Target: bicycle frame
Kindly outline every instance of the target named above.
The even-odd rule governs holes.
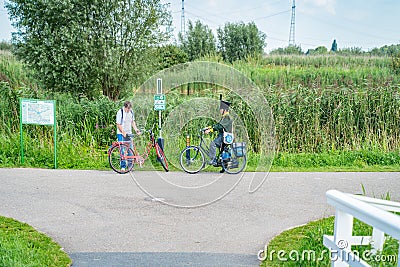
[[[135,143],[133,141],[133,134],[127,136],[130,137],[130,141],[121,141],[113,142],[111,148],[117,146],[120,148],[121,154],[121,159],[124,160],[132,159],[134,164],[136,163],[140,165],[141,167],[144,163],[146,159],[147,160],[150,154],[150,152],[153,147],[155,148],[155,141],[154,134],[151,130],[146,131],[150,133],[150,139],[145,148],[145,151],[140,156],[137,151]],[[121,150],[121,147],[130,148],[130,144],[132,144],[133,148],[134,155],[131,156],[122,154],[123,148]],[[110,154],[110,150],[109,148],[108,155]]]
[[[197,146],[206,156],[207,158],[211,160],[211,157],[209,155],[209,145],[208,147],[203,137],[204,136],[204,132],[205,131],[201,130],[201,134],[197,136],[200,138],[200,141],[198,145]],[[224,144],[223,143],[221,148],[220,146],[217,150],[217,154],[216,157],[218,160],[219,156],[220,158],[221,152],[224,146],[227,146]]]

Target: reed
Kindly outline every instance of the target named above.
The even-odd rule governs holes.
[[[256,83],[272,108],[276,130],[277,158],[273,163],[283,167],[288,164],[278,156],[296,155],[297,159],[310,158],[312,154],[348,155],[348,162],[357,163],[354,157],[368,165],[390,164],[399,166],[400,128],[400,76],[392,71],[390,58],[364,57],[312,56],[276,56],[233,63],[233,67],[241,71]],[[83,97],[76,97],[64,94],[50,95],[39,88],[20,62],[16,61],[11,55],[0,55],[0,95],[0,143],[5,149],[0,154],[2,166],[18,165],[19,129],[19,97],[31,98],[52,99],[57,100],[57,128],[60,153],[67,159],[60,166],[80,168],[86,165],[101,168],[107,164],[95,163],[105,159],[104,152],[115,138],[115,113],[122,105],[122,101],[114,102],[104,97],[91,101]],[[51,166],[53,161],[52,156],[52,132],[48,127],[24,126],[24,131],[31,145],[26,149],[41,148],[36,151],[31,151],[32,166]],[[163,118],[167,117],[170,111],[192,97],[196,96],[218,98],[219,93],[225,89],[205,84],[189,84],[168,91],[167,109],[163,114]],[[253,153],[257,153],[259,141],[257,127],[254,127],[254,115],[245,103],[239,103],[235,111],[246,126],[251,143],[249,147]],[[148,128],[157,123],[157,113],[149,113],[147,96],[139,95],[134,96],[134,108],[137,118],[147,117],[148,121],[141,121],[140,127]],[[191,129],[183,129],[185,133],[181,137],[183,146],[186,132],[203,128],[205,123],[212,123],[199,120],[191,122]],[[90,157],[96,158],[91,162]]]

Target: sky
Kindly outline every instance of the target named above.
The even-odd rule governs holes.
[[[356,47],[368,52],[372,48],[395,44],[400,44],[400,31],[398,27],[400,20],[397,16],[400,12],[400,0],[296,0],[294,12],[295,17],[294,24],[294,42],[305,52],[309,49],[314,49],[320,46],[324,46],[330,49],[335,38],[339,49]],[[266,52],[279,48],[288,47],[291,24],[293,0],[184,0],[185,31],[188,29],[188,20],[194,22],[198,20],[210,28],[217,38],[217,28],[223,28],[226,23],[246,23],[254,22],[260,31],[266,34]],[[168,7],[173,17],[173,27],[175,37],[182,29],[182,0],[161,0],[162,3],[169,3]],[[7,11],[4,6],[5,0],[0,0],[0,41],[11,39],[11,32],[16,31],[11,25]]]

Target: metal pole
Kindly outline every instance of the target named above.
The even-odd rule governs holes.
[[[56,112],[56,102],[55,100],[53,101],[54,105],[54,115],[53,113],[54,119],[54,123],[53,125],[54,129],[54,169],[57,169],[57,129]]]
[[[23,130],[22,113],[22,98],[19,99],[20,105],[20,143],[21,159],[21,164],[24,164],[24,145],[23,134]]]
[[[160,95],[162,94],[162,80],[163,79],[159,78],[157,80],[157,94]],[[161,110],[159,110],[159,128],[158,126],[159,130],[159,136],[161,139],[162,135],[162,124],[161,120],[162,118],[161,114]]]
[[[161,123],[161,110],[159,110],[159,137],[161,138],[162,137],[162,133],[160,132],[162,132]]]

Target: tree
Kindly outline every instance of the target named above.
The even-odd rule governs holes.
[[[116,99],[129,87],[138,83],[154,64],[154,59],[150,58],[154,45],[169,39],[169,32],[160,30],[162,25],[168,26],[171,22],[170,15],[159,0],[116,0],[112,1],[100,0],[91,1],[71,0],[10,0],[6,6],[13,21],[13,25],[18,31],[13,37],[13,42],[16,47],[16,55],[34,69],[37,77],[47,90],[67,92],[93,97],[101,93],[112,99]]]
[[[1,41],[0,44],[0,50],[9,51],[13,50],[11,49],[13,48],[11,43],[7,41]]]
[[[337,43],[335,38],[332,44],[331,49],[332,52],[336,52],[337,50]]]
[[[203,25],[198,19],[194,26],[190,20],[188,23],[188,32],[183,36],[180,32],[178,37],[181,44],[181,49],[188,55],[189,61],[192,61],[199,58],[207,55],[211,55],[215,54],[216,50],[216,41],[214,36],[211,30],[207,25]]]
[[[328,49],[327,48],[323,46],[320,46],[315,49],[309,49],[306,53],[306,55],[321,55],[326,54],[328,53]]]
[[[162,70],[178,64],[184,63],[188,61],[188,55],[176,45],[168,44],[157,49],[156,53],[158,57],[158,63],[159,65],[158,70]]]
[[[238,60],[244,59],[249,56],[258,56],[263,54],[263,50],[266,44],[265,41],[266,35],[260,31],[258,29],[254,22],[248,23],[247,25],[242,22],[240,23],[229,23],[225,24],[224,28],[217,28],[218,47],[218,51],[222,56],[224,60],[231,62]]]
[[[300,55],[304,54],[300,46],[292,45],[289,46],[285,48],[279,48],[271,51],[270,54],[273,55]]]
[[[337,53],[344,56],[346,56],[363,55],[364,53],[360,47],[353,47],[349,48],[338,49]]]
[[[385,45],[379,48],[373,48],[370,52],[371,55],[378,56],[393,56],[399,53],[400,51],[400,44],[396,44],[398,45],[389,45],[391,46]]]

